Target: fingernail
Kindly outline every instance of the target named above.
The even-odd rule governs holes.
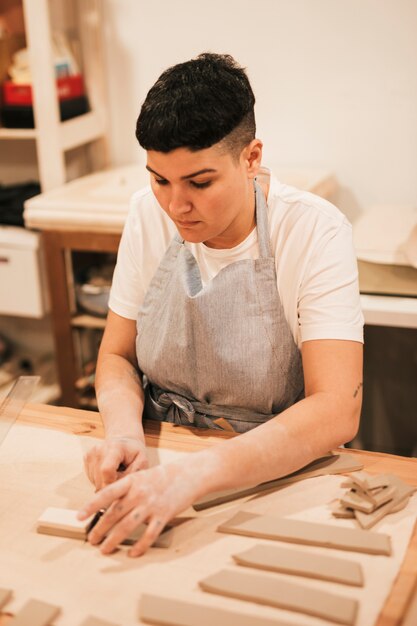
[[[82,511],[78,511],[77,516],[76,516],[78,520],[82,521],[82,520],[87,518],[90,515],[84,510],[80,510]]]

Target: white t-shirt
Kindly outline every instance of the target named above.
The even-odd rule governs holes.
[[[363,318],[360,305],[357,265],[352,239],[352,229],[345,216],[332,204],[319,197],[283,184],[271,175],[267,201],[270,239],[275,258],[278,291],[285,315],[296,343],[300,348],[303,341],[319,339],[335,339],[363,342]],[[147,187],[133,194],[119,249],[109,302],[110,309],[122,317],[136,319],[149,284],[176,231],[175,226],[159,205],[150,188]],[[213,249],[202,244],[186,243],[198,262],[203,284],[208,282],[224,267],[237,260],[258,258],[259,252],[256,227],[242,243],[232,249]]]

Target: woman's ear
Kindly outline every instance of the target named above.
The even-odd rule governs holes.
[[[251,179],[255,178],[259,171],[261,165],[262,157],[262,151],[263,145],[260,140],[255,138],[242,150],[242,155],[248,178]]]

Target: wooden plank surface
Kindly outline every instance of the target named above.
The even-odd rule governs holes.
[[[102,438],[104,433],[99,414],[93,411],[43,405],[27,404],[18,419],[18,423],[80,435]],[[415,527],[410,544],[399,574],[377,622],[376,626],[395,626],[401,624],[406,608],[409,604],[417,579],[417,527]],[[221,439],[227,439],[235,435],[231,433],[219,431],[209,431],[175,426],[165,423],[148,423],[145,426],[147,445],[178,450],[198,450],[215,444]],[[364,465],[364,470],[372,474],[393,473],[409,484],[417,485],[417,459],[350,449],[347,452],[358,456]],[[0,626],[6,626],[11,620],[5,613],[0,619]],[[344,450],[337,450],[339,454]]]

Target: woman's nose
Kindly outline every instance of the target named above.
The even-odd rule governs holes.
[[[168,207],[170,213],[174,216],[179,216],[184,214],[190,211],[192,207],[192,204],[183,193],[173,191],[170,198]]]

